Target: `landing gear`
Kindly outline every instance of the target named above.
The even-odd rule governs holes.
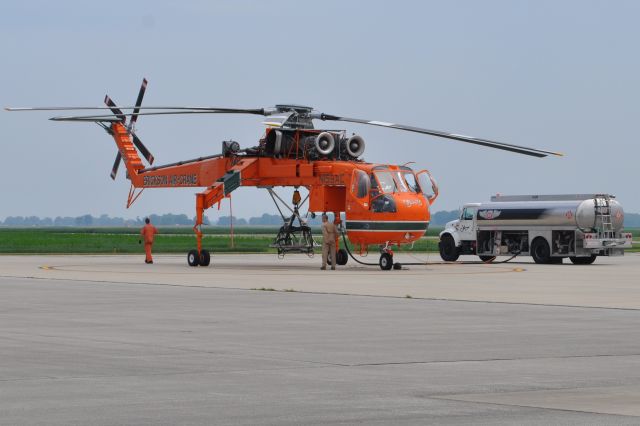
[[[383,252],[380,257],[379,261],[379,265],[382,271],[383,270],[391,270],[393,266],[393,255],[387,252]]]
[[[348,255],[347,251],[343,248],[339,248],[336,253],[336,257],[337,265],[346,265],[348,261]]]
[[[590,255],[592,256],[584,257],[575,257],[573,256],[569,257],[570,260],[573,264],[578,265],[588,265],[593,263],[596,259],[597,255]]]
[[[341,248],[336,251],[337,265],[346,265],[348,261],[348,254],[346,250]],[[329,254],[327,258],[327,263],[330,265],[334,265],[333,260],[330,253]]]
[[[188,264],[193,267],[200,266],[209,266],[210,264],[211,256],[209,251],[203,249],[200,254],[195,249],[188,252],[187,259]]]
[[[209,251],[203,249],[200,254],[195,249],[188,252],[187,259],[189,266],[195,267],[198,266],[209,266],[211,257]]]
[[[197,250],[192,250],[188,252],[187,259],[189,266],[195,267],[199,265],[200,263],[200,257]]]
[[[200,266],[209,266],[210,262],[210,253],[206,250],[202,250],[200,256],[199,262]]]

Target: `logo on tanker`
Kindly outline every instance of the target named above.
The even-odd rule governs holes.
[[[478,216],[484,219],[488,220],[492,220],[500,216],[501,212],[500,210],[481,210],[478,212]]]

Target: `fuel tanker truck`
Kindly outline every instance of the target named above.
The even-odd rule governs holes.
[[[515,256],[519,255],[532,256],[534,261],[539,264],[560,263],[567,257],[575,264],[592,264],[598,256],[623,256],[625,248],[631,248],[632,234],[622,232],[624,216],[623,208],[613,195],[605,194],[572,194],[568,195],[547,195],[493,196],[489,203],[468,203],[463,206],[459,219],[447,223],[440,235],[439,252],[444,261],[456,261],[461,254],[478,255],[482,261],[489,262],[501,255]]]

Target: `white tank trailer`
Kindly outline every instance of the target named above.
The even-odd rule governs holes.
[[[568,195],[546,195],[494,196],[489,203],[468,203],[463,206],[459,219],[447,223],[440,235],[440,254],[444,261],[456,261],[461,254],[478,254],[483,261],[491,261],[500,255],[531,255],[536,263],[561,263],[566,256],[575,264],[592,264],[598,256],[620,256],[624,254],[624,248],[631,248],[632,234],[623,232],[624,212],[621,204],[610,194],[572,194]]]

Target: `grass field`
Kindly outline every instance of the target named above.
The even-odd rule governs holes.
[[[13,253],[20,254],[60,254],[64,253],[75,254],[112,254],[143,253],[143,247],[139,243],[139,230],[132,228],[54,228],[0,228],[0,253],[7,254]],[[213,252],[262,253],[272,253],[276,250],[268,248],[277,232],[277,227],[237,227],[235,231],[234,246],[232,247],[228,227],[206,227],[203,247]],[[160,233],[156,238],[154,253],[185,253],[195,247],[195,237],[190,227],[168,227],[159,229]],[[402,252],[437,252],[437,241],[436,237],[442,228],[432,227],[426,237],[416,242],[413,247],[403,247]],[[640,229],[631,229],[635,240],[640,239]],[[318,228],[313,230],[317,242],[321,242],[321,234]],[[636,244],[631,251],[640,251],[640,245]]]
[[[137,229],[127,228],[0,228],[0,253],[35,254],[60,254],[64,253],[95,254],[122,254],[143,252],[143,247],[139,243],[140,237]],[[228,227],[208,227],[204,230],[203,247],[213,252],[262,253],[275,253],[275,249],[269,247],[279,229],[272,227],[239,227],[234,230],[234,246],[232,247]],[[195,247],[195,235],[190,227],[171,227],[169,228],[160,228],[153,249],[155,253],[186,253]],[[413,252],[437,251],[437,241],[430,239],[423,239],[415,243]],[[321,242],[321,231],[317,228],[314,232],[316,241]]]

